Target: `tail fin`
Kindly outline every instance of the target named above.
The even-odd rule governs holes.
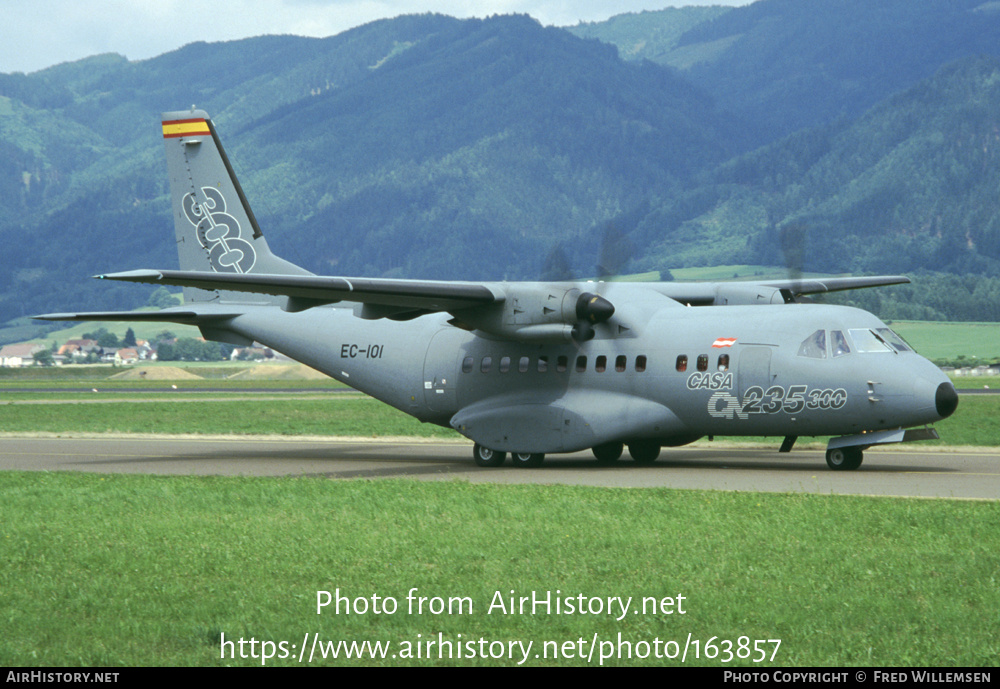
[[[181,270],[227,273],[250,273],[292,275],[311,275],[308,271],[272,254],[234,172],[210,118],[204,111],[193,110],[163,113],[162,119],[177,243]],[[249,296],[244,293],[184,288],[185,302],[226,301],[245,302]]]

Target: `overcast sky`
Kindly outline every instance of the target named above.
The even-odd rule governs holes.
[[[668,6],[701,5],[746,5],[749,0],[328,0],[3,0],[3,20],[0,32],[0,72],[31,72],[64,62],[110,51],[136,61],[160,55],[195,41],[222,41],[266,34],[291,34],[315,37],[330,36],[377,19],[414,13],[435,12],[457,17],[482,17],[495,14],[528,13],[546,25],[567,26],[583,21],[599,21],[620,13],[662,9]]]

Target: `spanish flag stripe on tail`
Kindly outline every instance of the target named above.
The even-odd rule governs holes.
[[[193,119],[166,121],[162,121],[163,134],[164,138],[176,138],[188,136],[195,136],[210,135],[210,130],[207,121],[201,117],[197,119]]]

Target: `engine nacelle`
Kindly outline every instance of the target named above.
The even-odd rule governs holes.
[[[616,308],[604,297],[571,286],[539,285],[507,290],[504,302],[488,308],[476,308],[453,313],[460,325],[485,332],[500,337],[531,343],[557,343],[582,342],[592,339],[596,333],[594,326],[611,318]]]

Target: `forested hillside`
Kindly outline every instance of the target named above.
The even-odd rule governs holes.
[[[915,272],[919,285],[859,298],[888,315],[999,320],[1000,266],[997,149],[1000,144],[1000,60],[1000,4],[959,0],[811,1],[763,0],[742,8],[691,8],[623,16],[566,30],[546,27],[523,15],[469,21],[428,14],[376,22],[327,39],[265,37],[218,44],[195,44],[141,63],[108,54],[30,74],[0,75],[0,236],[5,254],[0,279],[0,322],[43,311],[141,306],[150,295],[142,287],[87,280],[97,272],[176,265],[158,114],[195,105],[211,112],[273,249],[317,273],[453,279],[526,279],[751,262],[824,272]]]

